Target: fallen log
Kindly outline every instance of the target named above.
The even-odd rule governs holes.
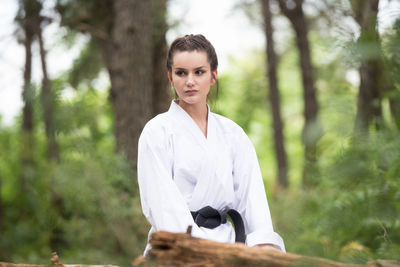
[[[367,265],[353,264],[347,264],[320,258],[305,256],[289,253],[283,253],[275,249],[259,247],[248,247],[240,243],[233,244],[225,243],[220,243],[192,237],[190,233],[180,234],[164,232],[160,231],[153,234],[150,241],[152,248],[146,257],[139,257],[133,262],[133,266],[158,266],[162,267],[177,266],[262,266],[276,267],[297,266],[312,266],[343,267],[359,267],[363,266],[374,267],[400,267],[400,261],[389,261],[381,260],[368,262]]]

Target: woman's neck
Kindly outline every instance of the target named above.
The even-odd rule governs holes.
[[[208,110],[206,103],[201,103],[194,105],[188,104],[183,101],[179,101],[178,104],[181,108],[182,108],[196,121],[205,121],[207,120]]]
[[[179,101],[178,104],[181,108],[185,110],[198,126],[206,137],[207,137],[208,110],[206,103],[199,103],[195,105],[188,104],[183,101]]]

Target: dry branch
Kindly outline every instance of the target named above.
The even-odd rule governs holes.
[[[135,266],[223,266],[269,266],[273,267],[294,266],[316,266],[339,267],[359,267],[363,266],[374,267],[400,267],[400,262],[386,261],[378,261],[370,262],[366,265],[352,264],[347,264],[319,258],[298,255],[290,253],[283,253],[274,249],[270,249],[258,247],[248,247],[242,244],[236,243],[237,244],[220,243],[202,239],[194,238],[189,234],[176,234],[165,232],[155,232],[150,241],[152,248],[146,258],[139,258],[132,264]]]
[[[119,266],[109,265],[92,265],[74,264],[68,264],[54,265],[48,264],[50,265],[41,264],[43,265],[25,264],[19,264],[4,262],[0,262],[0,267],[117,267]]]
[[[53,252],[50,260],[51,264],[46,265],[46,264],[41,265],[27,264],[17,264],[5,262],[0,262],[0,267],[117,267],[119,266],[107,265],[92,265],[72,264],[64,264],[60,262],[57,253]]]

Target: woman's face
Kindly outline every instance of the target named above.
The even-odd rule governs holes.
[[[171,84],[175,89],[180,101],[180,105],[190,104],[188,105],[205,104],[211,85],[215,84],[217,76],[217,71],[212,72],[208,60],[206,52],[198,51],[184,51],[180,52],[176,52],[173,57],[172,73],[168,73]]]

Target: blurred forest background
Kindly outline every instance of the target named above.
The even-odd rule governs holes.
[[[379,0],[236,0],[233,12],[244,12],[250,21],[265,32],[266,48],[245,51],[232,58],[228,69],[219,75],[219,93],[213,93],[212,110],[236,121],[248,133],[256,148],[264,178],[275,228],[282,236],[289,252],[363,264],[370,258],[399,259],[400,251],[400,10],[392,10],[391,26],[379,31]],[[63,262],[129,265],[132,260],[143,252],[149,227],[141,212],[136,176],[137,140],[144,124],[156,114],[167,110],[172,97],[166,74],[166,32],[180,23],[168,21],[167,0],[18,0],[19,10],[15,18],[15,37],[25,49],[25,64],[20,76],[23,81],[23,108],[13,125],[0,124],[0,261],[47,263],[52,251],[57,251]],[[62,41],[67,47],[74,47],[81,35],[86,40],[71,68],[57,77],[49,77],[46,41],[42,32],[53,22],[65,29]],[[32,54],[39,54],[42,82],[33,82]]]

